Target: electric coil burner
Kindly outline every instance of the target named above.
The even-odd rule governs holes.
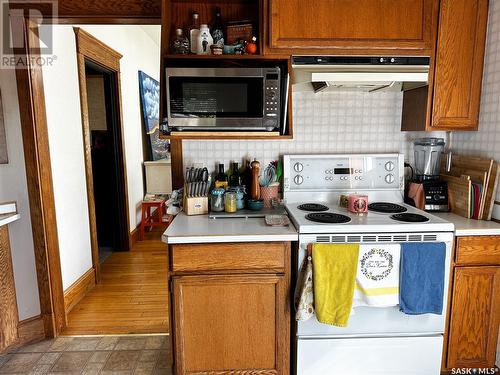
[[[407,211],[407,208],[404,207],[398,204],[386,202],[376,202],[368,204],[368,209],[371,211],[382,213],[402,213]]]
[[[399,214],[390,215],[392,219],[403,222],[418,223],[425,222],[429,221],[429,218],[425,216],[419,214],[413,213],[401,213]]]
[[[345,215],[332,213],[327,213],[321,212],[323,213],[311,213],[306,215],[306,219],[316,222],[321,223],[327,223],[332,224],[332,223],[336,224],[341,223],[347,223],[351,221],[351,218]]]
[[[321,204],[313,203],[305,203],[307,204],[302,204],[297,207],[299,210],[306,211],[314,212],[327,211],[329,208],[326,206]]]

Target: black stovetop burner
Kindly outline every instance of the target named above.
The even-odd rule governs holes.
[[[322,212],[318,213],[312,213],[308,214],[305,216],[308,220],[320,223],[327,223],[332,224],[347,223],[351,221],[351,218],[345,215],[333,213],[329,213]]]
[[[375,202],[368,205],[368,209],[371,211],[382,213],[402,213],[407,211],[407,208],[398,204],[387,202]]]
[[[328,211],[326,210],[330,209],[326,206],[321,204],[315,203],[305,203],[307,204],[302,204],[296,207],[300,210],[314,212]]]
[[[425,216],[419,214],[413,213],[401,213],[397,214],[391,215],[391,218],[398,221],[405,222],[416,223],[425,222],[429,221],[429,218]]]

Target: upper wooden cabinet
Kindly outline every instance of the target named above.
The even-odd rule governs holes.
[[[267,29],[267,52],[277,53],[310,54],[324,53],[335,54],[362,54],[385,53],[423,55],[428,54],[432,50],[439,0],[403,0],[399,1],[383,0],[318,0],[314,1],[292,0],[267,0],[267,8],[268,19],[266,23]]]
[[[435,129],[452,130],[476,130],[478,125],[486,34],[488,7],[488,0],[441,0],[441,5],[435,67],[432,121],[431,127]]]
[[[402,130],[432,131],[437,130],[477,130],[478,126],[482,81],[488,13],[488,0],[441,0],[435,51],[431,55],[431,63],[428,88],[423,88],[405,91],[403,102]]]

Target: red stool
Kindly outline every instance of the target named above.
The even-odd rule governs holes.
[[[165,200],[163,199],[158,199],[154,200],[142,201],[142,218],[140,228],[140,237],[141,241],[144,240],[145,229],[157,226],[166,226],[167,224],[163,221]],[[156,211],[153,212],[152,208],[156,208]]]

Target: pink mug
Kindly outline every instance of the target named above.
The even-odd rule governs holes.
[[[368,209],[368,196],[366,195],[361,195],[353,194],[348,196],[348,211],[349,211],[356,214],[363,214],[367,213]]]

